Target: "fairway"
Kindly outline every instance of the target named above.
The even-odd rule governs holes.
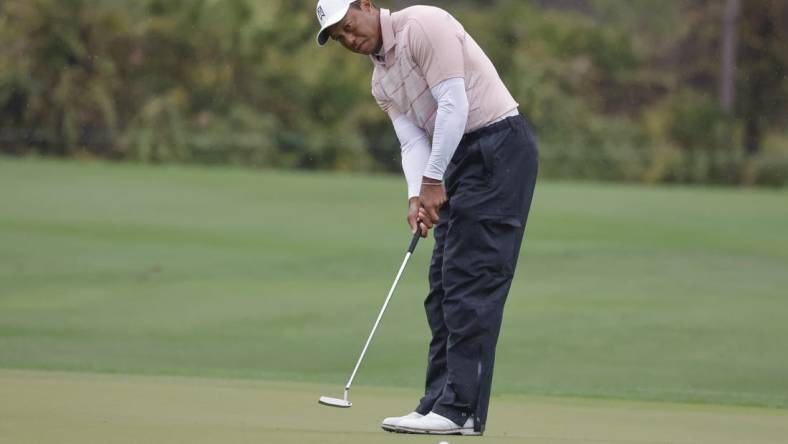
[[[152,166],[0,159],[0,369],[0,442],[337,442],[434,442],[438,440],[384,435],[376,426],[384,416],[404,413],[415,405],[423,377],[429,331],[422,308],[431,240],[420,243],[359,373],[351,411],[319,410],[316,401],[319,395],[339,396],[408,245],[404,181],[398,177],[276,172],[221,168]],[[544,181],[538,185],[516,279],[507,303],[497,358],[487,442],[778,442],[788,435],[788,355],[785,351],[788,334],[788,194],[784,191],[657,187]]]
[[[61,444],[166,442],[171,444],[236,443],[304,444],[437,443],[441,438],[385,433],[378,428],[381,410],[407,411],[418,392],[392,389],[357,388],[352,409],[333,409],[316,404],[318,394],[336,387],[305,384],[210,380],[206,379],[114,376],[8,371],[0,371],[0,397],[20,402],[0,404],[0,441],[19,444],[56,442]],[[489,432],[483,437],[447,437],[450,443],[484,442],[488,444],[539,443],[676,443],[753,444],[782,443],[788,434],[788,412],[755,408],[686,406],[659,403],[592,401],[520,396],[504,396],[493,399]]]

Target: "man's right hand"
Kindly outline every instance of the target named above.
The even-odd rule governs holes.
[[[413,197],[409,199],[409,206],[407,220],[411,228],[411,232],[415,235],[417,228],[421,231],[421,237],[426,238],[429,230],[428,226],[423,223],[419,223],[421,219],[420,220],[419,214],[421,207],[421,202],[419,197]]]

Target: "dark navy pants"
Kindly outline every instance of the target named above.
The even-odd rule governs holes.
[[[538,157],[535,139],[523,116],[515,116],[468,134],[463,138],[444,175],[448,201],[440,210],[440,220],[434,229],[435,244],[429,272],[430,291],[425,301],[426,312],[432,335],[429,351],[425,393],[416,411],[423,414],[433,411],[463,426],[468,417],[474,417],[476,430],[484,432],[490,395],[496,346],[500,330],[504,305],[512,282],[537,177]]]

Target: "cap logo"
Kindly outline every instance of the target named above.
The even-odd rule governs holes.
[[[318,6],[317,9],[317,14],[318,18],[321,23],[323,22],[326,16],[326,15],[322,7],[323,6]]]

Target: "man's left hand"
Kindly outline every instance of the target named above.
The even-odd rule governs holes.
[[[439,209],[447,200],[445,189],[441,181],[423,176],[420,194],[420,199],[423,212],[426,217],[422,217],[422,222],[430,228],[439,221]]]

